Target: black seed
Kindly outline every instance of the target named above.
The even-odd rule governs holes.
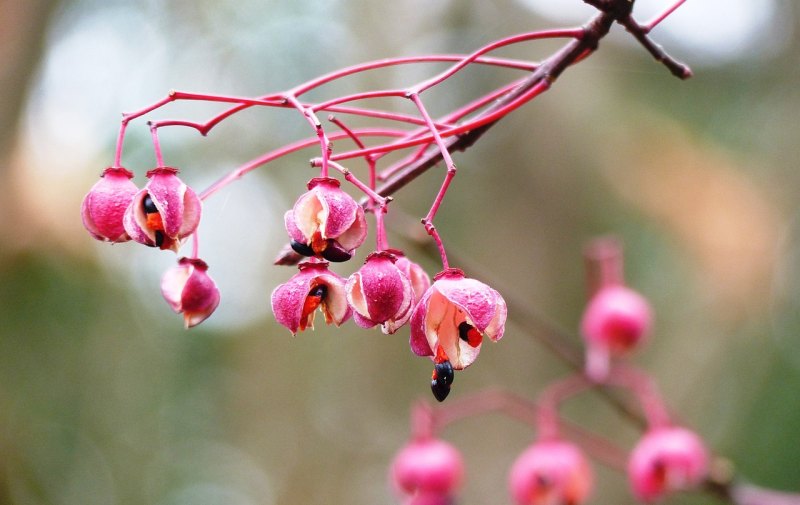
[[[474,327],[465,321],[464,321],[459,324],[458,329],[460,339],[466,342],[469,342],[469,338],[468,333]]]
[[[341,262],[348,261],[352,256],[352,254],[344,249],[336,242],[332,239],[328,239],[326,248],[322,253],[323,258],[329,261],[334,262]]]
[[[322,300],[324,300],[326,296],[327,292],[327,286],[324,284],[319,284],[310,290],[308,296],[318,297]]]
[[[159,230],[157,230],[153,233],[155,233],[155,246],[159,247],[159,248],[163,245],[165,236],[163,232]]]
[[[149,194],[146,194],[143,200],[143,204],[144,212],[148,214],[153,213],[157,213],[158,210]]]
[[[290,244],[292,249],[296,252],[301,255],[310,257],[315,255],[313,249],[309,246],[305,244],[292,240]]]
[[[450,361],[443,361],[445,362],[435,364],[435,372],[438,380],[444,384],[448,386],[452,384],[454,377],[454,371]]]
[[[434,396],[441,403],[448,395],[450,391],[450,386],[443,383],[443,382],[436,379],[431,379],[431,389]]]

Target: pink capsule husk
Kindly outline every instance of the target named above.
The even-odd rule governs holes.
[[[464,471],[463,461],[460,452],[450,444],[438,439],[427,438],[410,442],[395,457],[390,470],[390,480],[398,494],[411,495],[452,496],[462,483]]]
[[[591,467],[580,449],[570,442],[553,440],[534,443],[520,455],[513,465],[509,477],[509,489],[514,502],[520,505],[543,505],[568,503],[578,505],[586,501],[593,487],[593,473]]]
[[[352,313],[351,309],[348,304],[345,288],[345,279],[328,270],[328,262],[305,262],[298,265],[299,272],[293,276],[290,280],[274,289],[271,295],[271,306],[277,322],[288,328],[294,336],[300,328],[304,304],[312,288],[321,284],[326,286],[327,294],[320,307],[328,324],[332,323],[339,326],[349,319]],[[310,323],[308,327],[313,328],[314,312],[309,317]]]
[[[147,225],[147,217],[143,207],[143,202],[148,193],[160,215],[164,228],[164,242],[161,246],[162,249],[169,249],[177,252],[183,240],[195,231],[199,223],[202,211],[202,204],[196,193],[177,176],[178,170],[171,167],[162,167],[151,170],[147,174],[149,180],[145,187],[134,196],[124,216],[124,224],[126,230],[133,240],[149,246],[156,246],[155,230],[149,229]]]
[[[166,271],[162,278],[161,285],[162,294],[175,313],[183,313],[186,328],[193,327],[205,320],[215,311],[220,301],[220,293],[214,281],[207,273],[208,265],[203,261],[196,258],[181,258],[178,265]]]
[[[634,495],[639,501],[653,502],[672,492],[692,489],[700,484],[706,477],[708,473],[709,455],[704,443],[694,432],[681,427],[655,428],[645,434],[631,452],[628,465],[628,477]]]
[[[502,339],[507,313],[506,303],[498,292],[481,282],[464,276],[463,272],[457,269],[448,269],[436,276],[432,285],[423,295],[413,312],[410,323],[411,327],[410,344],[413,352],[421,356],[433,356],[437,347],[441,346],[455,370],[459,370],[468,367],[478,356],[482,342],[474,347],[459,337],[459,325],[465,321],[479,331],[481,335],[495,341]]]
[[[83,225],[95,239],[115,243],[124,242],[130,240],[123,224],[123,217],[127,208],[138,190],[137,186],[132,182],[133,173],[122,167],[109,167],[104,170],[100,179],[92,187],[82,201],[81,210]]]
[[[354,322],[365,329],[380,324],[384,333],[393,333],[407,322],[411,314],[414,296],[410,281],[395,264],[395,257],[389,252],[375,252],[368,256],[363,266],[349,277],[346,288],[348,302],[353,310]]]
[[[285,215],[286,229],[292,239],[308,245],[317,232],[322,239],[335,239],[342,248],[348,251],[354,250],[364,242],[367,232],[367,227],[363,209],[350,195],[341,189],[339,181],[332,178],[314,178],[308,184],[309,191],[299,197],[292,210]]]
[[[411,261],[399,251],[392,250],[391,252],[397,257],[395,264],[400,271],[403,272],[410,281],[414,294],[415,300],[420,300],[425,292],[430,287],[431,283],[430,278],[423,268],[418,264]]]

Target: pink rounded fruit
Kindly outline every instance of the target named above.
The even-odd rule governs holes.
[[[671,492],[691,489],[701,483],[708,473],[708,452],[699,436],[687,429],[678,427],[653,429],[644,435],[632,451],[628,465],[628,477],[633,492],[637,499],[647,502],[653,502]]]
[[[121,167],[109,167],[104,170],[100,180],[96,182],[84,198],[81,207],[81,213],[84,226],[95,239],[115,243],[131,240],[123,225],[123,217],[128,206],[139,189],[132,181],[133,173]]]
[[[186,328],[193,327],[208,318],[216,309],[220,301],[219,291],[215,283],[207,273],[208,266],[205,262],[197,258],[184,258],[179,259],[179,264],[166,272],[162,278],[161,285],[162,295],[175,312],[183,314]]]
[[[519,456],[512,467],[509,478],[510,492],[515,503],[519,505],[539,505],[562,504],[579,505],[587,499],[592,489],[593,475],[591,468],[581,450],[572,443],[561,441],[546,441],[533,444]]]
[[[463,481],[463,462],[460,453],[451,445],[439,439],[426,438],[412,441],[397,454],[391,466],[390,477],[396,489],[403,494],[412,495],[452,496]]]
[[[411,280],[395,265],[396,257],[390,253],[381,251],[370,254],[361,268],[350,276],[346,285],[347,299],[353,311],[354,322],[365,329],[380,324],[384,333],[390,334],[395,332],[408,321],[415,301]]]

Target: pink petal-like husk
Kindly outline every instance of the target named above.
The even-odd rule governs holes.
[[[523,452],[514,463],[509,475],[509,486],[514,502],[520,505],[544,505],[548,503],[567,503],[578,505],[586,501],[593,487],[593,474],[590,466],[580,449],[571,443],[560,441],[537,442]]]
[[[309,191],[300,196],[292,209],[294,226],[300,231],[303,239],[298,241],[306,244],[319,229],[320,225],[324,218],[323,208],[317,192]],[[287,220],[287,230],[291,235],[292,233]]]
[[[704,443],[694,432],[680,427],[656,428],[645,434],[632,451],[628,465],[628,477],[634,494],[639,501],[652,502],[672,491],[688,490],[700,484],[707,475],[709,456]],[[660,474],[654,471],[656,461],[665,465],[666,480]]]
[[[411,338],[410,343],[413,351],[419,355],[433,355],[437,346],[441,346],[455,370],[459,370],[467,367],[478,357],[482,343],[474,347],[459,338],[458,326],[465,321],[477,329],[483,336],[495,341],[502,337],[507,313],[506,305],[499,293],[481,282],[464,277],[459,271],[441,274],[424,295],[415,309],[411,319]]]
[[[190,265],[178,265],[167,270],[162,277],[161,282],[161,291],[163,296],[174,312],[179,313],[182,311],[182,294],[187,281],[194,268]]]
[[[193,233],[199,223],[201,212],[201,203],[195,192],[184,183],[176,174],[175,169],[163,168],[150,171],[150,179],[145,188],[159,211],[164,227],[164,234],[174,240],[180,240]],[[140,213],[144,214],[143,208]]]
[[[375,322],[382,323],[397,315],[401,310],[406,308],[411,292],[410,283],[387,255],[373,255],[368,258],[363,266],[350,277],[347,284],[348,300],[355,311]]]
[[[420,265],[411,261],[406,257],[402,255],[398,255],[397,260],[395,264],[409,279],[413,288],[416,300],[420,299],[426,290],[430,287],[431,283],[430,277],[428,275]]]
[[[220,301],[219,291],[215,283],[207,273],[207,266],[202,260],[182,258],[177,266],[166,271],[161,280],[161,288],[162,294],[175,313],[183,313],[186,328],[193,327],[208,318],[216,309]]]
[[[184,315],[185,323],[187,328],[193,327],[208,318],[216,309],[220,301],[220,296],[219,291],[213,279],[203,270],[199,268],[194,268],[186,283],[182,293],[181,304]]]
[[[135,194],[124,214],[123,219],[123,224],[126,231],[132,240],[150,246],[155,246],[155,235],[153,231],[148,229],[145,224],[146,220],[145,214],[142,208],[142,202],[147,193],[146,189],[142,189]]]
[[[311,189],[318,197],[323,210],[320,231],[323,238],[338,238],[348,230],[356,219],[359,209],[363,216],[363,210],[351,196],[340,188],[337,180],[318,179],[318,183]],[[344,248],[349,248],[342,244]]]
[[[336,238],[336,240],[345,250],[352,251],[361,245],[365,241],[367,234],[367,224],[363,209],[359,206],[356,211],[356,215],[355,219],[347,229]]]
[[[130,202],[138,190],[136,186],[131,180],[132,174],[123,168],[108,168],[90,190],[82,201],[81,212],[83,224],[93,237],[99,240],[114,242],[124,242],[131,239],[123,226],[123,217]]]
[[[355,324],[361,328],[365,329],[369,329],[375,327],[378,323],[367,318],[363,316],[358,312],[352,309],[352,317]]]
[[[347,302],[345,290],[345,280],[327,269],[327,265],[323,263],[304,263],[299,266],[301,270],[285,283],[276,287],[271,296],[271,304],[276,320],[290,330],[293,335],[297,333],[302,315],[303,305],[314,282],[326,285],[328,292],[324,304],[331,316],[331,322],[338,326],[347,320],[351,314],[351,310]]]
[[[294,210],[288,210],[284,216],[285,228],[291,239],[299,243],[304,244],[308,243],[309,237],[304,236],[303,232],[298,228],[295,219],[294,214]]]

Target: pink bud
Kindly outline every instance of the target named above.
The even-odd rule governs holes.
[[[409,320],[414,302],[414,296],[410,281],[395,264],[395,258],[391,253],[381,251],[370,254],[361,268],[350,276],[346,285],[347,299],[353,311],[354,322],[364,328],[370,328],[381,323],[383,333],[392,334]]]
[[[408,495],[423,496],[430,500],[424,503],[436,503],[435,499],[447,496],[452,496],[460,485],[463,478],[463,462],[460,454],[452,445],[437,439],[427,438],[412,441],[397,454],[392,464],[390,478],[398,492]]]
[[[202,205],[195,192],[177,177],[178,170],[170,167],[160,167],[147,172],[148,184],[135,195],[124,215],[124,223],[125,229],[132,239],[145,245],[167,249],[177,252],[183,240],[195,231],[199,223]]]
[[[518,505],[538,505],[563,504],[578,505],[586,501],[593,485],[593,474],[591,468],[581,450],[573,444],[565,441],[546,441],[536,443],[531,446],[517,458],[511,469],[509,482],[512,498]]]
[[[702,440],[692,431],[678,427],[652,429],[643,436],[631,453],[628,465],[628,476],[634,494],[639,501],[652,502],[671,492],[690,489],[700,484],[706,477],[708,470],[708,453]]]
[[[294,336],[298,331],[303,331],[308,327],[313,328],[314,317],[317,308],[322,310],[327,324],[333,324],[339,326],[348,319],[352,313],[347,301],[345,289],[345,279],[328,270],[328,262],[307,262],[297,265],[300,271],[287,282],[279,286],[272,292],[271,299],[272,310],[277,321],[289,329]]]
[[[607,375],[611,357],[624,354],[639,346],[646,340],[652,324],[652,311],[646,299],[635,291],[619,284],[610,284],[598,290],[590,300],[585,310],[581,324],[583,336],[587,346],[587,375],[597,381],[603,381]]]
[[[363,209],[352,197],[341,189],[339,181],[333,178],[313,178],[308,184],[309,191],[300,196],[292,209],[285,214],[285,226],[292,240],[292,246],[295,251],[305,256],[318,256],[334,262],[345,261],[352,257],[353,251],[364,242],[367,232],[367,227]]]
[[[435,276],[434,282],[418,302],[411,317],[411,331],[410,344],[413,352],[421,356],[435,356],[434,360],[438,363],[448,360],[454,370],[460,370],[470,365],[478,357],[484,336],[495,342],[502,337],[507,313],[506,305],[500,294],[485,284],[470,278],[466,278],[460,269],[448,269]]]
[[[161,282],[162,295],[176,313],[183,313],[186,328],[192,327],[200,323],[210,316],[218,306],[220,299],[219,291],[215,283],[207,273],[208,266],[205,262],[197,258],[184,258],[178,260],[178,266],[169,269],[163,276]]]
[[[98,240],[113,242],[124,242],[130,240],[123,225],[123,217],[126,209],[138,190],[135,184],[131,181],[134,175],[123,167],[109,167],[104,170],[100,180],[96,182],[84,198],[81,208],[82,219],[85,227],[94,238]]]

